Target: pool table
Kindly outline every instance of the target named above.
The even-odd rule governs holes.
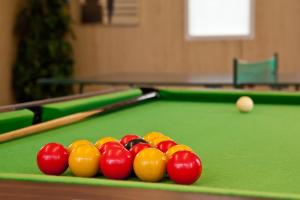
[[[242,91],[234,90],[229,91],[205,90],[174,89],[156,88],[159,97],[104,114],[91,117],[86,120],[6,142],[0,143],[0,198],[17,198],[50,199],[54,198],[79,199],[97,198],[110,199],[116,198],[121,199],[206,199],[210,200],[229,199],[300,199],[300,97],[300,93]],[[203,172],[201,178],[195,183],[191,185],[178,185],[166,178],[157,183],[148,183],[139,181],[136,177],[131,177],[127,180],[109,180],[99,175],[93,178],[86,178],[74,177],[68,169],[62,176],[50,176],[42,174],[36,166],[36,154],[43,145],[50,142],[57,142],[66,145],[77,139],[87,139],[94,142],[101,137],[109,136],[120,138],[127,133],[135,133],[142,136],[151,131],[159,131],[172,138],[178,143],[190,146],[201,158],[203,165]],[[47,121],[71,114],[136,98],[146,91],[136,88],[94,97],[41,105],[40,122]],[[241,113],[235,108],[235,103],[238,98],[245,95],[249,96],[255,101],[255,107],[251,113]]]

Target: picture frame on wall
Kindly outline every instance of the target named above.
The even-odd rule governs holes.
[[[80,0],[81,23],[86,24],[98,24],[106,26],[125,25],[137,25],[139,20],[139,0]]]

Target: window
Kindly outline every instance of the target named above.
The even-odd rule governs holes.
[[[254,0],[187,0],[186,10],[187,8],[187,36],[189,39],[202,38],[251,38],[253,35],[253,20]]]

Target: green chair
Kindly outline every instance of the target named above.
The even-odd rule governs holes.
[[[277,81],[278,59],[278,54],[276,53],[270,58],[265,60],[259,61],[247,61],[236,59],[234,59],[233,80],[235,88],[242,88],[247,85],[252,86],[263,84],[269,85],[273,88],[275,87],[273,87]],[[273,86],[271,85],[274,84]]]

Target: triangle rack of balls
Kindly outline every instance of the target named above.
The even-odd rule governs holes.
[[[37,154],[37,165],[41,172],[48,175],[62,175],[68,168],[74,176],[83,177],[98,177],[103,176],[109,179],[128,179],[136,176],[139,180],[147,182],[158,182],[169,178],[177,184],[193,184],[200,178],[202,171],[202,164],[199,156],[189,146],[178,144],[173,140],[160,132],[150,132],[143,137],[133,134],[127,134],[119,140],[112,137],[103,137],[94,143],[85,139],[75,141],[66,148],[62,144],[56,143],[49,143],[43,146]]]

